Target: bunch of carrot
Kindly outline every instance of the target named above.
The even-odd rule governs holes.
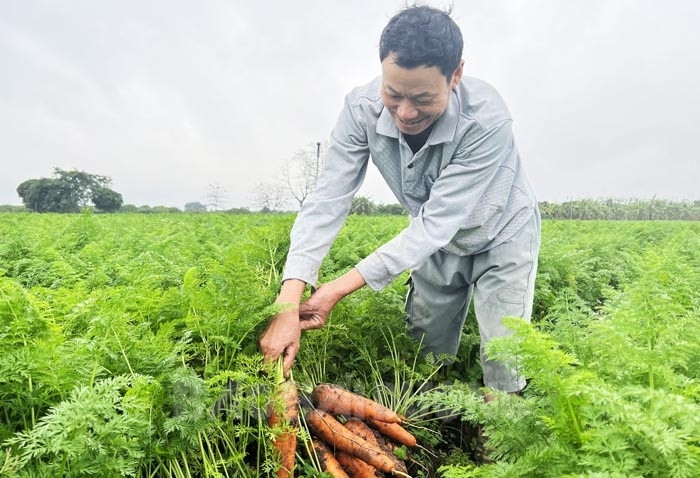
[[[306,423],[310,431],[315,437],[314,446],[324,470],[336,478],[372,478],[381,476],[385,473],[398,476],[408,476],[405,464],[394,455],[393,448],[403,445],[413,447],[417,445],[415,437],[402,426],[404,419],[388,408],[374,401],[331,384],[320,384],[315,387],[311,396],[312,402],[315,407],[306,414]],[[344,424],[337,420],[336,415],[341,415],[347,419]]]
[[[415,437],[402,426],[404,419],[388,408],[371,400],[331,384],[320,384],[314,388],[311,398],[314,408],[306,412],[306,424],[312,436],[312,446],[324,471],[336,478],[366,478],[383,477],[385,473],[398,476],[408,476],[405,464],[394,455],[393,450],[401,444],[411,448],[417,445]],[[268,410],[268,423],[279,431],[274,438],[274,445],[280,454],[280,466],[276,474],[278,478],[293,478],[298,420],[298,393],[293,381],[286,380],[279,383],[274,399],[278,406]],[[337,416],[345,416],[345,424],[338,420]]]

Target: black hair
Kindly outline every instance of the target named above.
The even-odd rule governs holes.
[[[435,66],[439,67],[443,75],[449,80],[461,61],[463,45],[463,41],[460,29],[450,16],[450,12],[426,6],[418,6],[414,5],[406,8],[391,18],[381,34],[379,49],[381,62],[390,55],[394,55],[397,66],[409,69],[424,66],[428,67]]]

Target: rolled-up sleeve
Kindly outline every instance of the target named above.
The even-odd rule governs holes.
[[[326,154],[324,170],[320,176],[315,190],[304,203],[296,219],[291,232],[291,244],[282,278],[284,280],[292,278],[299,279],[311,285],[316,285],[321,263],[346,219],[352,204],[352,199],[361,186],[366,173],[369,154],[366,125],[363,121],[359,105],[350,101],[349,94],[331,136],[329,148]]]
[[[502,164],[509,163],[510,156],[518,154],[514,144],[510,119],[469,139],[465,137],[452,158],[434,183],[428,199],[423,205],[408,227],[365,259],[358,263],[356,267],[368,285],[375,290],[381,290],[404,271],[417,266],[442,247],[446,246],[460,229],[482,226],[489,215],[491,206],[484,199],[488,189]],[[508,196],[508,190],[495,192]]]

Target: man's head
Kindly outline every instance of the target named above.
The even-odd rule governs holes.
[[[463,42],[459,28],[446,12],[425,6],[408,7],[395,15],[389,22],[382,33],[380,41],[380,59],[382,63],[382,101],[391,113],[398,128],[405,134],[417,134],[424,131],[438,119],[447,108],[450,93],[461,81],[463,62],[461,58]]]

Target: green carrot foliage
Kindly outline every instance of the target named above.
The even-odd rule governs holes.
[[[293,215],[165,214],[96,215],[87,211],[79,214],[0,214],[0,477],[272,477],[277,464],[264,418],[275,384],[258,351],[257,339],[271,316],[289,244]],[[688,222],[582,222],[545,220],[532,323],[509,317],[512,336],[490,342],[487,353],[521,371],[529,380],[523,396],[496,394],[497,399],[486,404],[481,393],[478,334],[471,309],[458,354],[449,367],[420,352],[420,345],[406,335],[404,321],[405,273],[379,294],[365,288],[339,302],[324,329],[304,332],[293,373],[303,397],[318,382],[333,382],[384,403],[409,417],[408,427],[424,447],[408,454],[411,476],[474,477],[700,477],[700,224]],[[351,216],[320,268],[320,282],[336,278],[408,225],[405,216]],[[321,477],[317,462],[304,451],[308,430],[300,427],[297,477]],[[494,464],[477,466],[473,461],[477,425],[482,427]]]

